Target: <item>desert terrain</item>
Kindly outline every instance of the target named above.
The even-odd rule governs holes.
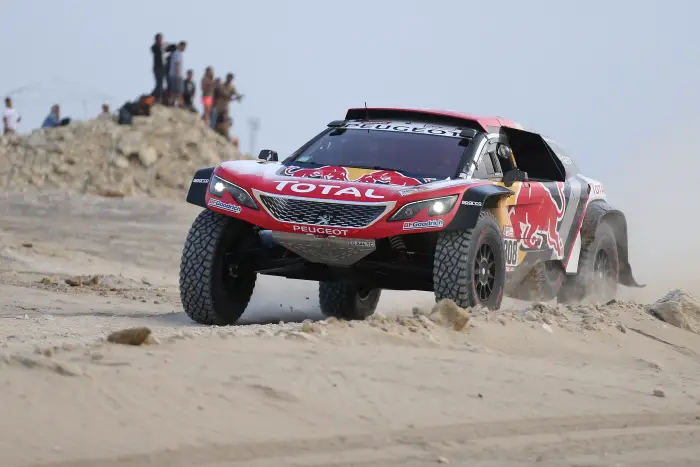
[[[424,292],[383,292],[377,315],[364,322],[325,321],[319,312],[316,283],[261,277],[241,326],[205,327],[191,322],[181,310],[177,284],[181,249],[190,224],[200,210],[179,200],[140,190],[138,196],[108,197],[51,188],[29,189],[20,183],[0,195],[0,467],[279,466],[419,466],[441,464],[472,466],[692,466],[700,459],[700,335],[656,319],[645,306],[669,290],[621,291],[620,301],[606,305],[564,306],[509,301],[502,310],[486,313],[475,309],[459,324],[434,308],[433,295]],[[112,331],[145,326],[153,332],[144,345],[130,346],[106,341]],[[168,191],[184,195],[174,182]],[[644,283],[649,269],[636,273]]]

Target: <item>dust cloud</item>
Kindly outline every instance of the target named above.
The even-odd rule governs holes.
[[[625,161],[623,167],[608,191],[611,204],[623,210],[627,218],[631,265],[637,281],[648,286],[643,290],[624,290],[623,294],[640,301],[655,300],[664,295],[670,289],[680,288],[695,295],[700,295],[700,282],[697,278],[697,264],[700,257],[700,220],[697,216],[698,208],[695,200],[697,189],[693,177],[700,167],[698,152],[687,137],[694,132],[675,128],[671,132],[658,127],[654,131],[655,137],[632,146],[630,153],[622,155]]]

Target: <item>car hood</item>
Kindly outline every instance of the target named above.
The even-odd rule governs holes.
[[[330,166],[311,169],[294,166],[285,166],[280,163],[254,160],[224,162],[215,170],[215,174],[243,188],[265,193],[292,195],[301,197],[324,198],[344,200],[380,201],[384,199],[409,196],[414,194],[473,183],[475,181],[462,179],[450,180],[423,179],[408,177],[399,172]]]

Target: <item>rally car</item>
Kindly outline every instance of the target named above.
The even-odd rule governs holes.
[[[347,110],[344,120],[336,120],[281,162],[272,150],[262,150],[257,160],[228,161],[195,172],[186,200],[205,209],[194,220],[184,245],[180,273],[181,302],[188,317],[202,324],[234,324],[245,311],[259,274],[318,281],[322,314],[343,319],[364,319],[375,311],[382,289],[432,291],[437,300],[449,298],[462,307],[500,308],[504,295],[526,300],[578,301],[588,297],[603,302],[614,298],[619,284],[637,288],[628,257],[628,237],[625,214],[609,205],[603,184],[579,173],[572,159],[553,141],[500,117],[479,117],[448,112],[364,107]]]

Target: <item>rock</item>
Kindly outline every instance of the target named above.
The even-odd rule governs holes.
[[[442,299],[436,303],[428,317],[432,322],[445,327],[450,327],[457,331],[463,330],[470,320],[470,316],[468,311],[456,305],[456,303],[450,299]]]
[[[666,396],[665,392],[661,389],[657,389],[659,388],[655,389],[654,389],[652,394],[656,397],[664,398]]]
[[[250,159],[212,130],[196,115],[187,110],[155,106],[150,117],[135,117],[133,125],[122,125],[103,120],[75,121],[64,127],[49,129],[38,129],[27,135],[0,135],[0,190],[23,191],[48,188],[79,193],[100,194],[104,196],[147,196],[162,199],[182,199],[184,188],[188,186],[196,169],[217,164],[225,160]]]
[[[700,334],[700,301],[691,295],[679,289],[675,289],[654,303],[646,307],[647,312],[667,323],[685,330]]]
[[[151,329],[144,327],[138,327],[136,328],[131,328],[125,329],[111,333],[107,338],[108,342],[117,344],[138,346],[144,344],[155,343],[152,339],[148,339],[151,335]]]
[[[533,310],[530,310],[525,313],[524,318],[528,321],[538,321],[540,320],[540,316],[537,312]]]
[[[627,328],[624,324],[620,322],[616,322],[616,324],[615,325],[618,330],[623,333],[627,333],[628,332]]]

